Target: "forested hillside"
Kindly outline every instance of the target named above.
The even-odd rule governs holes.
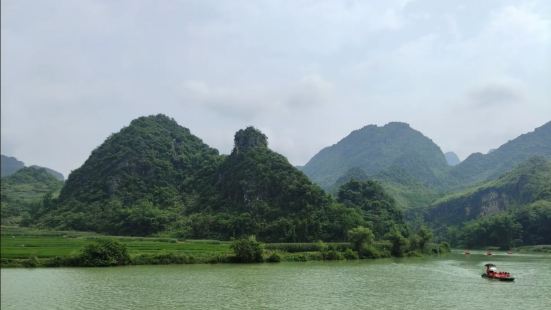
[[[541,157],[534,157],[495,180],[485,182],[462,192],[449,195],[436,202],[428,211],[425,219],[443,235],[470,246],[499,245],[503,247],[507,247],[513,244],[535,244],[539,242],[551,242],[551,234],[539,234],[551,227],[551,161]]]
[[[368,175],[375,175],[386,170],[403,170],[422,184],[439,187],[447,180],[442,179],[447,168],[447,162],[440,148],[431,140],[412,128],[408,124],[394,122],[381,127],[370,125],[354,131],[334,145],[325,148],[313,157],[302,169],[312,180],[325,188],[330,187],[351,168],[360,168]]]

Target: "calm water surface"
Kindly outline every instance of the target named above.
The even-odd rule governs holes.
[[[440,258],[417,258],[325,263],[321,262],[246,265],[197,265],[141,266],[106,268],[63,268],[1,269],[1,309],[244,309],[551,309],[551,255],[495,255],[490,258],[477,254],[466,257],[460,254],[451,254]],[[493,262],[500,268],[510,272],[518,279],[513,283],[497,282],[480,278],[482,267],[486,262]]]

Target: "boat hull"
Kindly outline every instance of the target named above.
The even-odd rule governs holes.
[[[506,282],[510,282],[514,281],[515,278],[513,277],[506,277],[508,278],[500,277],[491,277],[486,274],[485,274],[480,275],[484,278],[490,279],[493,280],[497,280]]]

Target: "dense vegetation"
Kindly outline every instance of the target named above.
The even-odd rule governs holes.
[[[452,194],[437,201],[427,213],[427,220],[437,225],[456,225],[482,216],[495,214],[499,212],[521,207],[539,200],[551,200],[551,162],[541,157],[535,157],[495,180],[485,182],[461,192]]]
[[[15,173],[1,179],[1,205],[2,223],[18,222],[21,216],[25,215],[31,207],[31,204],[40,202],[45,195],[57,193],[63,185],[63,182],[58,180],[54,177],[48,171],[43,168],[31,167],[20,169]]]
[[[461,244],[469,247],[478,246],[498,246],[504,248],[521,245],[545,244],[551,242],[550,220],[551,216],[551,162],[541,157],[535,157],[497,179],[483,183],[464,192],[444,198],[437,202],[427,214],[427,220],[436,227],[439,234],[452,241],[456,244]]]
[[[109,137],[101,146],[94,150],[83,166],[72,172],[61,191],[59,198],[53,201],[47,201],[32,213],[34,222],[40,225],[68,229],[96,231],[115,234],[136,235],[147,235],[164,230],[181,215],[184,210],[194,204],[202,185],[201,180],[215,169],[220,159],[217,151],[209,147],[173,120],[163,115],[138,118],[120,132]]]

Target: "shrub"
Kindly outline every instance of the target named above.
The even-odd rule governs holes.
[[[39,266],[40,263],[39,262],[37,257],[36,256],[32,256],[22,262],[22,265],[25,267],[31,268]]]
[[[391,249],[391,253],[393,256],[402,257],[407,249],[408,247],[408,239],[407,239],[397,230],[395,229],[386,235],[386,239],[390,241],[392,245]]]
[[[108,266],[125,265],[131,262],[127,249],[125,245],[117,241],[109,239],[98,239],[87,245],[83,249],[79,257],[79,264],[82,266]]]
[[[262,256],[263,248],[261,243],[257,241],[254,236],[250,236],[252,237],[241,239],[235,240],[231,245],[231,249],[234,251],[235,257],[237,261],[243,263],[247,263],[262,262],[263,260]]]
[[[306,256],[303,254],[292,254],[294,255],[290,255],[286,256],[286,260],[288,261],[299,262],[306,262],[307,260]]]
[[[321,252],[323,259],[324,260],[342,260],[344,259],[343,254],[333,249],[329,249],[331,250],[328,250]]]
[[[353,249],[347,248],[343,254],[344,258],[348,260],[355,260],[359,258],[358,253],[352,250]]]
[[[440,252],[441,253],[449,253],[450,251],[450,245],[446,242],[441,242],[439,246]]]
[[[278,253],[274,252],[267,258],[267,262],[272,263],[276,263],[281,261],[281,257]]]
[[[361,248],[358,252],[358,253],[361,258],[379,258],[384,256],[377,250],[377,248],[372,245],[365,245],[361,247]]]
[[[360,251],[361,247],[368,246],[372,244],[374,239],[374,235],[372,231],[368,228],[361,226],[354,228],[348,232],[348,237],[353,247],[356,251]]]

